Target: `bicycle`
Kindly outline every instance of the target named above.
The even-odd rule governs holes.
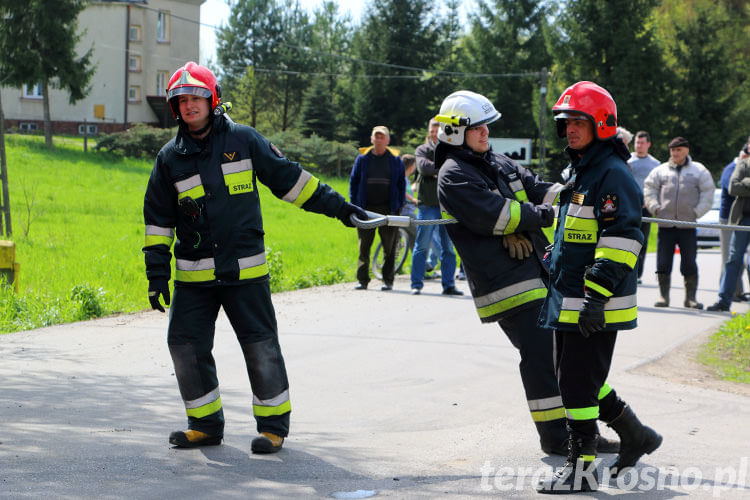
[[[403,266],[406,261],[409,254],[413,247],[416,236],[416,227],[411,226],[407,227],[398,227],[399,232],[396,247],[394,266],[394,273],[397,274],[401,271]],[[378,279],[382,279],[382,270],[384,255],[382,251],[382,241],[380,241],[377,246],[373,254],[371,265],[373,275]]]

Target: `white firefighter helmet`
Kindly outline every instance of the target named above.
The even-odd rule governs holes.
[[[473,127],[494,122],[502,116],[487,98],[471,91],[461,90],[448,95],[442,102],[439,114],[435,118],[439,123],[438,140],[451,145],[459,146],[464,143],[465,130],[469,127]]]

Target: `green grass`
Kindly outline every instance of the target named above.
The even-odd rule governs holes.
[[[750,313],[742,315],[737,315],[722,325],[718,331],[712,335],[708,343],[704,345],[698,357],[700,362],[714,369],[718,378],[743,383],[750,383]]]
[[[16,246],[16,261],[21,263],[18,295],[4,286],[0,292],[0,332],[16,331],[114,313],[138,311],[149,307],[146,295],[147,285],[142,251],[144,232],[142,212],[143,196],[152,165],[152,160],[122,158],[102,152],[83,152],[81,139],[54,138],[56,147],[51,153],[44,148],[42,137],[6,134],[6,144],[13,236]],[[273,288],[277,291],[355,279],[357,237],[354,229],[346,228],[337,220],[306,212],[276,198],[264,187],[260,187],[267,246],[274,275]],[[323,179],[339,192],[347,193],[347,179]]]

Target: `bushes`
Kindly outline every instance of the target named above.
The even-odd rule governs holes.
[[[354,145],[332,141],[328,141],[314,134],[307,138],[303,137],[298,131],[282,131],[269,136],[269,140],[279,148],[286,157],[301,164],[306,170],[319,174],[340,177],[349,173],[352,164],[358,153],[357,149]]]
[[[175,135],[174,129],[165,129],[155,128],[142,124],[136,124],[128,130],[111,134],[106,134],[99,139],[94,149],[108,151],[117,154],[130,157],[154,158],[161,148],[165,144]]]

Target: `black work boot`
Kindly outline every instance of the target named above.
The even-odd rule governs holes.
[[[671,282],[671,274],[657,273],[658,283],[661,297],[658,301],[654,303],[654,307],[669,307],[669,297]]]
[[[696,301],[696,295],[698,280],[698,275],[684,276],[685,291],[684,307],[689,308],[699,309],[703,309],[703,304]]]
[[[625,468],[634,466],[640,457],[644,454],[650,454],[661,445],[663,438],[651,428],[643,425],[639,420],[630,407],[627,404],[620,415],[607,424],[608,426],[615,430],[620,437],[621,442],[619,455],[610,467],[611,476],[616,478]]]
[[[600,435],[598,439],[597,446],[597,452],[602,453],[618,453],[620,450],[620,442],[616,440],[611,440],[605,437]]]
[[[596,448],[598,436],[591,439],[584,439],[570,435],[568,456],[564,465],[550,478],[540,481],[537,487],[537,492],[545,494],[562,494],[594,491],[598,489],[598,476],[595,465]]]
[[[169,437],[169,443],[180,448],[191,448],[205,446],[219,445],[223,439],[223,435],[213,435],[204,433],[200,431],[190,429],[185,431],[176,431],[171,433]]]
[[[278,452],[283,446],[284,439],[285,438],[269,432],[261,432],[261,434],[252,440],[251,447],[252,452],[258,454],[269,454]]]

